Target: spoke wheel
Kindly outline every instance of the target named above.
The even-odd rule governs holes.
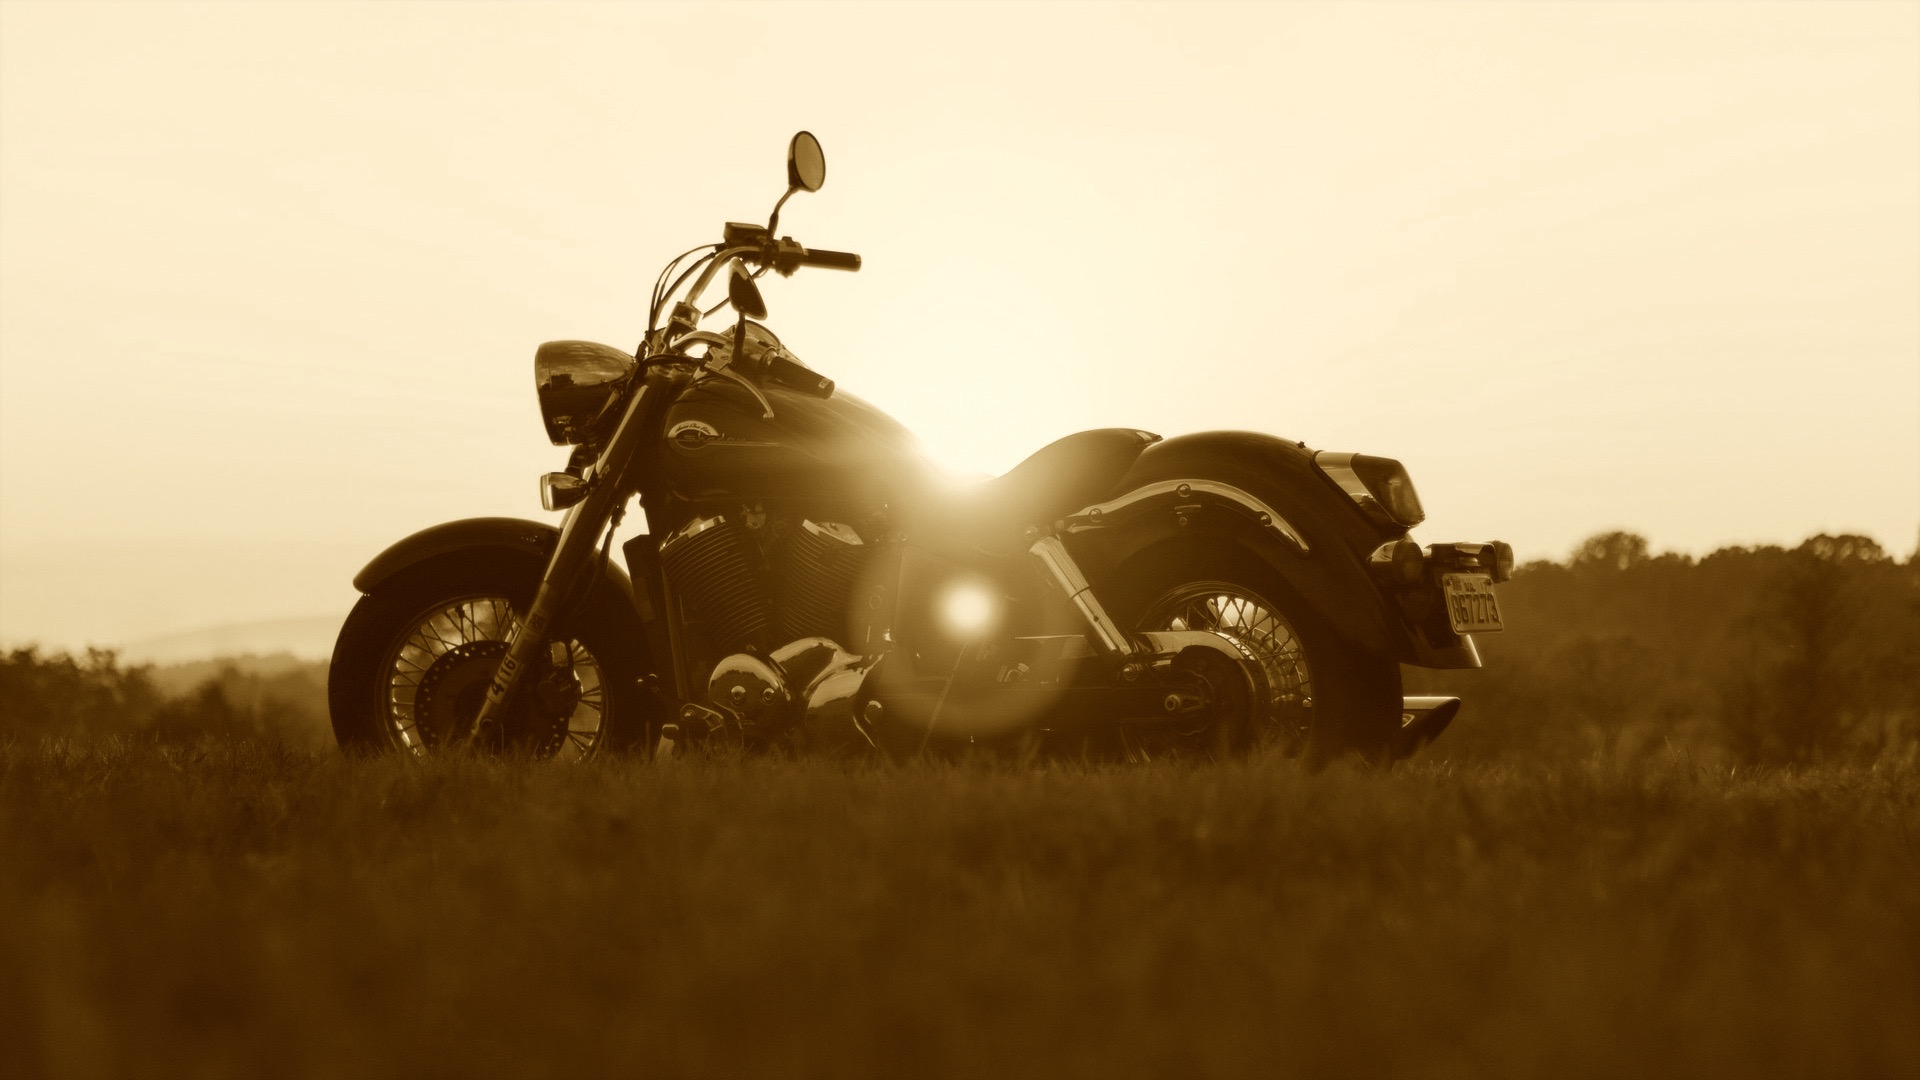
[[[1299,756],[1313,769],[1349,755],[1377,763],[1387,762],[1402,710],[1398,659],[1361,649],[1335,632],[1327,620],[1257,554],[1215,538],[1195,536],[1166,542],[1144,551],[1115,570],[1102,586],[1111,597],[1108,606],[1117,622],[1136,631],[1183,630],[1216,633],[1257,664],[1264,676],[1266,700],[1247,713],[1255,730],[1214,736],[1209,756],[1237,753],[1264,747]],[[1150,728],[1142,724],[1122,733],[1132,757]]]
[[[491,683],[537,587],[541,565],[462,553],[402,574],[361,599],[343,626],[329,673],[329,708],[337,738],[345,750],[425,756],[468,750],[574,763],[617,749],[647,749],[656,719],[642,690],[638,636],[615,603],[594,598],[562,617],[522,678],[498,731],[484,741],[475,739],[476,722]]]
[[[1130,757],[1148,758],[1166,753],[1174,745],[1203,739],[1217,746],[1237,742],[1276,744],[1288,753],[1297,753],[1310,735],[1313,686],[1311,669],[1301,637],[1277,606],[1246,586],[1226,581],[1203,580],[1179,584],[1148,603],[1133,627],[1140,631],[1205,631],[1223,637],[1264,672],[1268,698],[1263,709],[1249,711],[1226,681],[1232,673],[1198,671],[1196,676],[1209,684],[1209,696],[1215,700],[1212,716],[1199,718],[1192,726],[1124,725],[1122,734]],[[1236,710],[1264,713],[1261,730],[1245,733],[1246,738],[1224,737],[1206,728],[1237,721],[1230,713]],[[1175,739],[1152,737],[1156,727]]]
[[[472,738],[475,723],[493,676],[520,621],[506,596],[457,597],[432,606],[409,620],[412,630],[394,642],[383,665],[386,733],[397,749],[421,755],[464,745]],[[606,711],[603,672],[590,651],[576,639],[567,641],[568,663],[557,667],[545,663],[529,673],[503,725],[505,746],[538,757],[564,761],[591,758],[600,746]]]

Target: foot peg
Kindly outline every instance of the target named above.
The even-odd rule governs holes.
[[[668,722],[662,725],[654,750],[653,761],[660,762],[671,760],[674,756],[681,736],[681,731],[678,723]]]

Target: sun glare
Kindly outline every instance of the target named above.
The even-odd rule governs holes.
[[[996,604],[991,593],[979,583],[967,582],[953,585],[942,600],[942,614],[948,626],[957,634],[964,637],[975,637],[985,631],[993,622]]]

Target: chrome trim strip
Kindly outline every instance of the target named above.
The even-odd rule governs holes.
[[[817,523],[809,519],[803,519],[802,527],[811,534],[852,546],[864,546],[864,542],[853,528],[842,523],[834,522]]]
[[[710,517],[693,519],[674,531],[660,544],[658,551],[662,555],[678,544],[714,527],[724,524],[727,519],[724,515],[715,515]]]
[[[1073,533],[1115,526],[1156,509],[1168,509],[1177,513],[1185,506],[1203,507],[1210,504],[1225,507],[1247,518],[1264,530],[1286,543],[1302,556],[1309,554],[1310,548],[1302,534],[1276,510],[1242,489],[1216,481],[1201,479],[1176,479],[1145,485],[1109,501],[1090,506],[1064,519],[1060,530]]]

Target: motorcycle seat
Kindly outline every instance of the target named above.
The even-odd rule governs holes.
[[[1107,497],[1146,447],[1161,440],[1159,435],[1134,429],[1110,428],[1084,431],[1063,437],[1039,449],[1003,475],[974,485],[938,493],[919,517],[915,531],[922,544],[999,548],[1020,537],[1026,526],[1045,524]]]

